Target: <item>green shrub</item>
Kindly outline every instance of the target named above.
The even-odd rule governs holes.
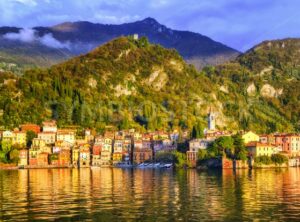
[[[272,162],[271,157],[264,155],[262,156],[255,157],[254,162],[255,160],[255,163],[268,165],[272,164]]]
[[[271,157],[271,159],[273,163],[281,165],[282,164],[288,162],[288,158],[286,156],[279,154],[273,154]]]

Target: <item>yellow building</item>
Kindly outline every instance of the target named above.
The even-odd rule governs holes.
[[[20,132],[18,131],[13,133],[12,144],[14,145],[18,145],[24,147],[26,146],[26,139],[27,137],[25,132]]]
[[[248,144],[250,142],[259,142],[260,140],[260,139],[259,135],[256,134],[251,131],[247,132],[246,132],[242,134],[242,138],[243,138],[245,144]]]
[[[251,142],[247,144],[246,145],[246,146],[250,155],[253,157],[262,156],[272,156],[274,154],[278,153],[278,150],[276,146],[271,144],[262,143],[256,142]]]

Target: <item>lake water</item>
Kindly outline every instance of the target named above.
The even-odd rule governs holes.
[[[204,172],[193,170],[185,170],[119,169],[104,168],[100,169],[90,169],[51,169],[29,170],[0,171],[0,221],[41,221],[45,220],[56,221],[243,221],[267,221],[300,220],[300,169],[294,168],[288,169],[240,170],[235,173],[231,170],[221,171],[210,171]]]

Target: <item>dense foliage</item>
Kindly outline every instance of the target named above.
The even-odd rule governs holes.
[[[226,156],[231,159],[238,160],[247,160],[247,150],[244,144],[244,142],[241,136],[242,135],[237,134],[236,135],[230,136],[223,136],[218,138],[213,142],[210,145],[207,150],[199,150],[197,154],[197,164],[200,165],[206,161],[206,160],[214,158],[220,158],[224,156]]]
[[[0,76],[0,124],[6,127],[12,128],[24,122],[31,122],[39,124],[46,119],[57,119],[59,126],[77,125],[94,128],[98,131],[102,131],[109,125],[119,129],[137,128],[143,130],[156,130],[189,129],[193,138],[201,138],[207,113],[211,107],[217,114],[217,127],[221,129],[234,130],[238,129],[253,130],[257,132],[294,131],[299,130],[300,98],[298,87],[300,77],[298,71],[297,46],[294,40],[286,40],[282,49],[282,42],[264,43],[240,57],[236,61],[217,67],[207,67],[199,72],[192,66],[186,64],[175,50],[167,50],[158,45],[149,44],[146,38],[136,39],[123,37],[114,40],[98,48],[86,55],[81,56],[47,69],[35,69],[27,70],[23,76],[18,76],[8,72],[3,72]],[[262,89],[266,88],[267,83],[276,91],[269,97],[262,93]],[[244,159],[244,153],[234,149],[230,154],[239,159]],[[248,90],[252,82],[255,89]],[[217,153],[220,147],[215,147]]]
[[[254,159],[255,163],[258,164],[270,165],[271,164],[281,165],[288,162],[288,158],[285,156],[281,154],[274,154],[270,157],[271,156],[259,156]]]

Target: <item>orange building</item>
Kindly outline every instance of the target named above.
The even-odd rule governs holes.
[[[41,131],[41,127],[35,124],[24,124],[20,126],[21,130],[22,131],[26,132],[28,131],[32,131],[36,133],[37,134]]]
[[[147,161],[152,161],[153,159],[153,154],[151,149],[145,149],[141,148],[143,149],[137,148],[139,149],[134,149],[133,154],[133,161],[135,164],[139,164],[144,162]]]
[[[47,166],[49,165],[49,161],[48,160],[49,154],[47,153],[39,153],[37,156],[37,166]]]
[[[275,145],[280,146],[283,152],[285,152],[290,156],[294,157],[296,156],[300,156],[300,134],[276,134],[275,137]]]

